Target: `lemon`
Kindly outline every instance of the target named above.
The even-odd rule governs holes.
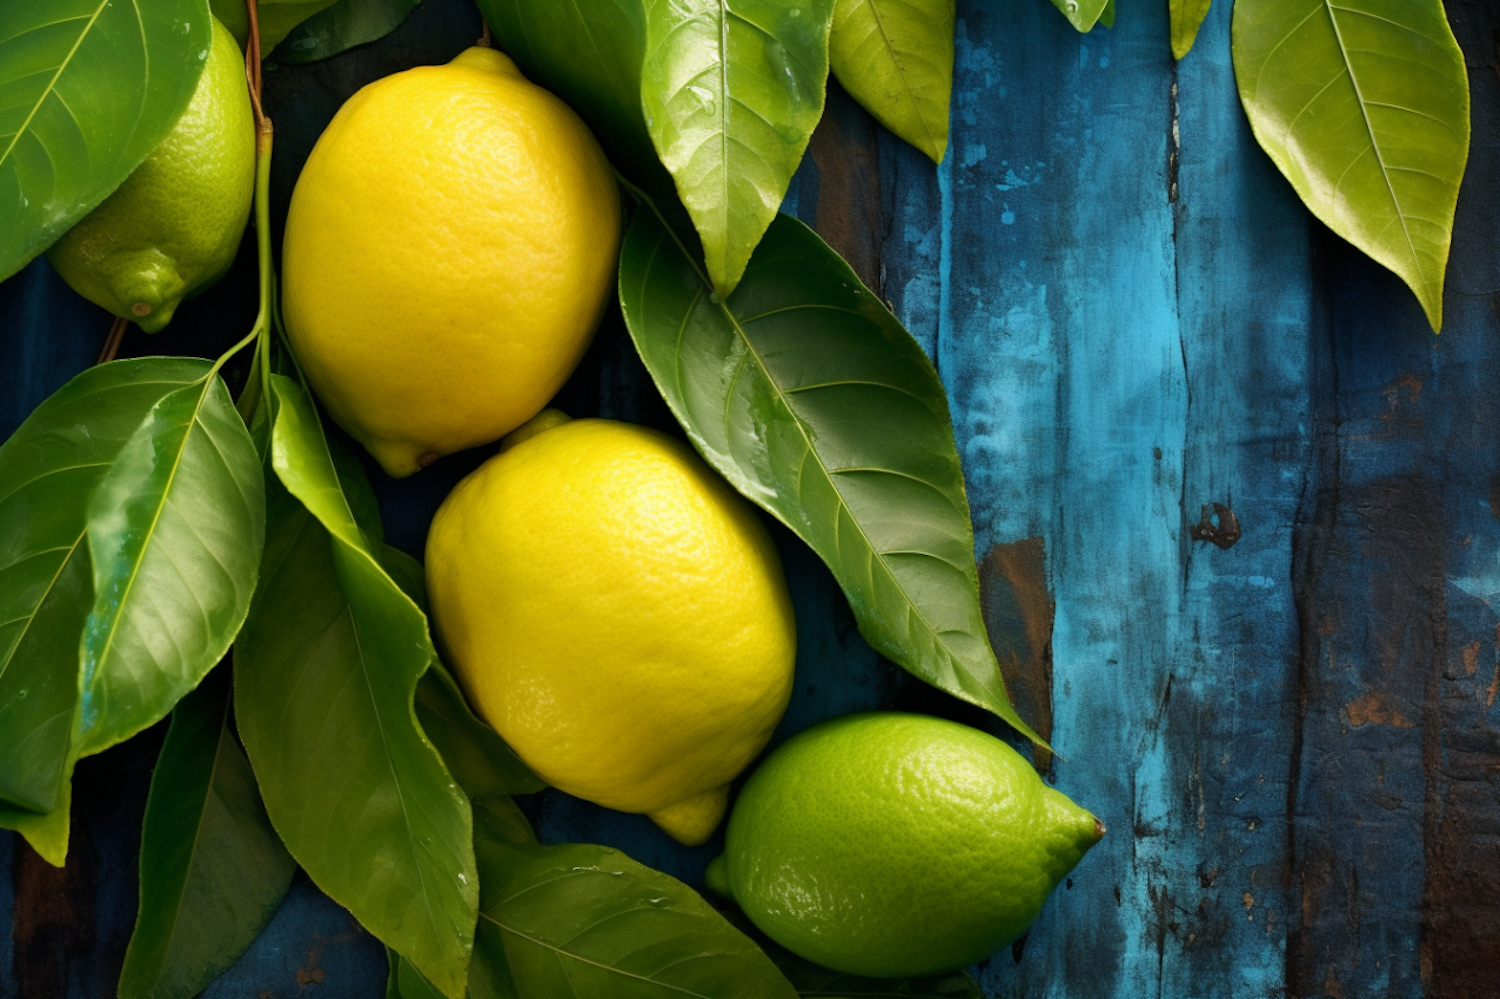
[[[920,714],[872,713],[835,719],[798,734],[777,749],[753,774],[738,797],[727,828],[725,853],[709,866],[709,886],[735,899],[758,928],[798,955],[838,971],[874,977],[920,976],[959,969],[989,956],[1025,932],[1053,888],[1105,832],[1099,820],[1044,783],[1022,757],[997,738],[957,723]]]
[[[436,634],[476,708],[540,776],[559,789],[613,809],[647,814],[671,835],[690,846],[706,840],[725,814],[729,783],[765,745],[789,702],[795,654],[795,624],[779,558],[756,512],[685,445],[656,431],[595,418],[564,422],[550,409],[507,441],[508,447],[461,482],[438,509],[427,544],[426,572]]]
[[[64,279],[83,297],[153,333],[167,326],[180,302],[212,285],[233,263],[247,222],[253,196],[255,161],[255,129],[241,52],[227,29],[215,18],[208,57],[188,107],[166,137],[120,186],[49,249],[48,258]]]
[[[392,476],[406,476],[440,455],[496,440],[536,414],[565,381],[585,351],[612,287],[620,233],[619,193],[604,154],[581,120],[556,97],[525,80],[508,57],[487,48],[470,48],[446,65],[414,68],[374,82],[350,97],[321,136],[294,187],[284,242],[284,310],[292,345],[310,381],[335,420],[360,441]]]

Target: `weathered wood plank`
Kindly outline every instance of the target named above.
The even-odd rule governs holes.
[[[1162,828],[1156,875],[1163,996],[1208,995],[1249,999],[1278,995],[1285,986],[1285,938],[1298,901],[1289,887],[1289,763],[1296,712],[1299,636],[1293,575],[1293,540],[1312,457],[1310,404],[1317,368],[1314,352],[1323,335],[1315,306],[1308,218],[1292,191],[1255,144],[1238,104],[1229,45],[1230,5],[1219,5],[1202,28],[1193,52],[1175,68],[1167,196],[1174,204],[1177,319],[1188,383],[1184,476],[1179,507],[1182,611],[1156,745],[1167,780],[1156,792]]]
[[[1500,374],[1495,255],[1500,243],[1494,181],[1500,158],[1497,142],[1494,5],[1459,2],[1448,7],[1468,60],[1474,97],[1474,146],[1460,203],[1446,304],[1450,318],[1440,338],[1425,333],[1420,312],[1397,282],[1344,245],[1325,237],[1333,337],[1330,394],[1337,393],[1331,433],[1320,440],[1322,463],[1305,603],[1308,632],[1295,849],[1303,880],[1303,928],[1293,947],[1293,989],[1343,995],[1475,997],[1493,995],[1500,973],[1500,843],[1495,832],[1500,813],[1500,715],[1489,702],[1488,685],[1494,675],[1500,529],[1489,503],[1500,419],[1494,387]]]

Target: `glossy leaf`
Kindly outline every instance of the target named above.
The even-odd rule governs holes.
[[[1467,158],[1470,134],[1468,81],[1463,56],[1448,25],[1441,0],[1352,0],[1340,5],[1318,0],[1237,0],[1233,13],[1233,55],[1240,96],[1256,138],[1316,217],[1400,277],[1414,290],[1434,331],[1441,330],[1443,284],[1459,187]]]
[[[210,364],[196,359],[150,358],[114,362],[84,371],[42,403],[0,448],[0,827],[20,830],[44,858],[61,865],[67,847],[67,775],[76,756],[69,751],[78,687],[78,647],[95,596],[86,535],[88,501],[94,487],[142,422],[164,396],[205,376]]]
[[[639,210],[621,251],[620,296],[627,325],[648,370],[696,447],[737,489],[788,525],[826,561],[850,601],[863,634],[877,650],[928,682],[993,712],[1040,742],[1013,710],[983,624],[968,505],[944,388],[922,349],[836,253],[801,223],[783,215],[772,225],[734,295],[720,303],[692,257],[650,210]]]
[[[55,867],[64,867],[69,846],[71,783],[65,780],[59,790],[54,809],[47,813],[37,813],[0,805],[0,829],[10,829],[20,834],[40,857]]]
[[[954,59],[955,0],[835,0],[829,47],[831,70],[845,89],[882,124],[937,162],[942,160],[947,144]]]
[[[0,4],[0,208],[0,280],[9,277],[46,248],[120,185],[169,131],[188,104],[206,61],[211,36],[207,0],[154,0],[149,4],[126,0],[7,0]]]
[[[452,675],[436,661],[419,683],[416,692],[416,712],[418,720],[427,736],[440,752],[447,768],[470,798],[480,798],[502,794],[532,793],[545,789],[546,783],[535,775],[495,731],[474,715]]]
[[[1179,60],[1185,57],[1191,48],[1210,7],[1210,0],[1168,0],[1170,21],[1171,43],[1174,58]]]
[[[257,0],[259,35],[263,57],[274,49],[285,37],[306,20],[332,5],[338,0]],[[212,12],[231,32],[242,50],[247,46],[249,21],[245,0],[210,0]]]
[[[230,671],[221,666],[177,706],[152,779],[142,834],[139,913],[120,976],[119,999],[191,999],[232,965],[248,949],[278,909],[295,873],[295,864],[272,829],[247,760],[230,726]]]
[[[255,587],[265,530],[265,500],[259,460],[252,440],[222,380],[216,374],[163,396],[95,487],[88,508],[88,545],[93,566],[95,600],[80,643],[81,671],[75,745],[79,756],[102,751],[158,721],[223,658],[245,618]]]
[[[1100,21],[1105,10],[1114,0],[1052,0],[1053,4],[1079,32],[1089,32]],[[1106,23],[1106,27],[1112,26]]]
[[[423,977],[412,964],[396,955],[396,967],[397,993],[401,999],[441,999],[442,993]]]
[[[288,63],[308,63],[331,57],[356,46],[375,41],[397,28],[421,0],[337,0],[303,22],[290,33],[272,55],[277,61]]]
[[[776,0],[644,0],[646,49],[641,71],[641,102],[653,143],[699,233],[708,274],[721,296],[735,288],[754,248],[774,218],[823,109],[833,0],[804,0],[791,4]]]
[[[520,842],[509,829],[495,830],[488,814],[476,811],[476,844],[483,893],[476,963],[501,983],[493,992],[471,984],[473,999],[493,999],[514,994],[552,999],[676,999],[793,999],[797,994],[764,953],[691,889],[669,876],[639,864],[613,848],[583,844],[548,846]]]
[[[339,472],[361,476],[357,464],[336,463],[310,398],[296,383],[278,375],[271,378],[279,412],[271,443],[275,474],[291,493],[275,488],[262,584],[236,652],[236,712],[241,732],[274,825],[293,855],[322,890],[349,909],[366,929],[407,958],[448,996],[461,997],[473,939],[477,899],[469,804],[417,723],[412,700],[419,679],[435,658],[423,613],[385,571],[339,484]]]

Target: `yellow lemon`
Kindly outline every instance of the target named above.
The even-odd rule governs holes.
[[[414,68],[376,81],[350,97],[321,136],[298,179],[290,206],[284,245],[284,313],[293,347],[307,376],[334,419],[363,444],[392,476],[407,476],[436,457],[497,439],[535,415],[565,381],[583,354],[612,288],[621,225],[618,192],[609,165],[584,123],[556,97],[525,80],[508,57],[487,48],[471,48],[446,65]]]
[[[426,571],[436,634],[477,709],[541,777],[565,792],[623,811],[647,814],[676,839],[691,845],[705,841],[725,814],[729,782],[762,750],[789,702],[795,654],[795,623],[778,556],[755,511],[684,444],[652,430],[605,420],[560,421],[550,409],[505,442],[508,446],[460,483],[437,511],[428,541]]]

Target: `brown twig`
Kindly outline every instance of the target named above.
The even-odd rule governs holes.
[[[477,43],[478,46],[488,48],[492,47],[492,35],[490,27],[487,21],[482,21],[483,27],[481,36]]]
[[[269,131],[269,124],[264,114],[261,103],[262,83],[261,50],[258,23],[258,0],[246,0],[249,27],[245,58],[246,62],[246,73],[258,134],[263,134]]]
[[[115,317],[106,341],[96,364],[105,364],[115,359],[124,335],[131,322],[123,317]]]

